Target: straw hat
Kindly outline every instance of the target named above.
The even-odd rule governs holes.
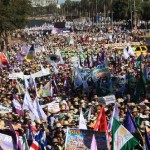
[[[94,95],[93,99],[97,99],[99,97],[96,95]]]
[[[60,128],[64,126],[60,125],[62,124],[58,122],[57,124],[56,122],[56,128]]]
[[[57,138],[53,138],[53,143],[58,143],[59,142]]]
[[[132,112],[138,112],[138,110],[135,106],[135,108],[133,108]]]
[[[95,106],[98,106],[100,104],[97,102],[95,102]]]
[[[72,106],[70,106],[70,110],[74,110],[74,107]]]
[[[150,109],[147,105],[145,109],[143,110],[148,111],[150,110]]]
[[[74,102],[78,102],[79,100],[78,96],[77,98],[76,96],[74,99]]]
[[[63,124],[63,126],[68,126],[69,124],[69,122],[65,120]]]
[[[76,106],[79,106],[79,103],[77,102],[76,101],[74,105]]]

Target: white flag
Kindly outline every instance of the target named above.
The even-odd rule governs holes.
[[[124,48],[123,53],[123,55],[124,59],[128,59],[129,57],[129,55],[126,49],[127,48]]]
[[[87,129],[86,123],[83,115],[82,108],[80,110],[80,114],[79,125],[79,129]]]
[[[131,46],[128,46],[128,54],[131,56],[135,56],[135,54]]]

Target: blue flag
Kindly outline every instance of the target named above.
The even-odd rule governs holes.
[[[80,73],[77,67],[75,70],[74,86],[76,88],[77,88],[83,84],[82,78]]]
[[[131,114],[128,109],[126,115],[124,122],[124,125],[127,130],[132,133],[136,132],[137,130],[137,126],[131,115]]]

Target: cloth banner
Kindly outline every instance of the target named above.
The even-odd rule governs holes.
[[[99,103],[104,105],[108,105],[112,103],[115,103],[116,102],[116,98],[115,95],[108,95],[110,96],[100,97],[99,99]]]
[[[108,150],[107,141],[106,133],[105,132],[101,132],[90,130],[73,129],[68,128],[67,131],[67,133],[65,145],[65,150],[90,150],[91,145],[92,141],[93,134],[95,135],[96,143],[97,141],[97,146],[98,150]]]
[[[41,106],[43,108],[48,107],[48,111],[49,111],[53,110],[57,112],[58,111],[60,111],[59,103],[58,103],[55,101],[52,102]]]
[[[9,79],[14,79],[21,78],[22,80],[27,79],[31,78],[30,77],[30,75],[24,75],[23,72],[18,72],[20,73],[15,73],[9,74]],[[34,79],[38,77],[41,77],[46,76],[50,74],[50,72],[49,68],[46,68],[44,73],[42,70],[32,74],[32,78]]]
[[[0,105],[0,113],[7,113],[12,112],[12,108],[10,108]]]
[[[94,78],[98,80],[99,78],[107,76],[110,76],[110,73],[108,68],[99,69],[97,68],[93,70],[92,75]]]
[[[0,147],[4,150],[13,150],[13,144],[12,137],[7,135],[3,134],[0,133]]]

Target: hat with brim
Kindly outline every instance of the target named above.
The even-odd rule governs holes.
[[[133,108],[132,112],[138,112],[138,110],[135,106],[135,108]]]
[[[64,121],[63,126],[68,126],[69,124],[69,122],[68,121]]]
[[[56,123],[56,128],[61,128],[64,127],[60,124],[62,123]]]
[[[53,141],[53,143],[58,143],[58,139],[56,138],[54,138]]]

